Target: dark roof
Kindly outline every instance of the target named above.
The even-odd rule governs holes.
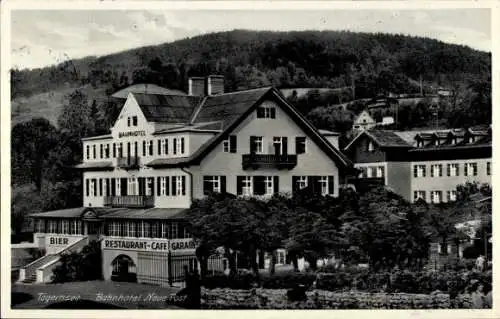
[[[80,169],[113,169],[113,163],[110,161],[100,161],[98,162],[92,162],[82,163],[75,165],[75,168]]]
[[[187,125],[172,127],[170,128],[160,129],[154,132],[153,134],[158,134],[186,132],[204,132],[211,131],[220,132],[221,130],[222,123],[220,122],[214,122],[212,123],[202,123],[195,125]]]
[[[179,90],[161,87],[155,84],[149,84],[145,83],[143,84],[136,84],[129,86],[114,93],[111,97],[126,99],[129,93],[140,93],[153,94],[174,95],[182,95],[186,96],[186,93]]]
[[[187,123],[192,115],[193,111],[199,104],[202,98],[195,96],[164,95],[158,94],[152,94],[134,93],[133,95],[142,111],[148,122],[158,122],[181,123]]]
[[[193,118],[194,123],[215,121],[218,120],[222,121],[223,131],[212,138],[205,143],[190,156],[185,158],[181,158],[176,160],[164,159],[155,160],[147,164],[147,166],[172,166],[198,164],[201,160],[207,154],[244,120],[264,98],[270,98],[281,105],[284,111],[286,111],[322,149],[330,158],[346,167],[352,167],[350,160],[342,153],[329,144],[326,138],[320,134],[314,126],[310,123],[291,105],[286,100],[279,91],[273,88],[261,88],[252,90],[229,93],[212,96],[206,98]]]
[[[108,219],[145,219],[143,220],[152,219],[182,219],[185,215],[186,208],[159,208],[141,209],[123,208],[119,208],[115,210],[115,211],[102,216],[103,218]]]
[[[30,217],[58,218],[78,218],[82,216],[85,212],[90,211],[94,212],[98,216],[100,217],[105,215],[116,210],[116,208],[100,207],[78,207],[76,208],[64,209],[60,210],[50,211],[31,214],[30,213]]]
[[[222,121],[222,129],[225,129],[243,114],[252,106],[258,102],[265,94],[272,89],[269,87],[255,89],[228,93],[212,96],[208,96],[202,104],[198,112],[192,121],[194,123],[218,121]]]
[[[112,138],[112,136],[111,134],[107,134],[105,135],[101,135],[97,136],[87,137],[80,139],[83,141],[95,140],[110,139]]]

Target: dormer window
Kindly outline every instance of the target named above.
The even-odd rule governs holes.
[[[138,120],[137,116],[133,116],[132,119],[132,124],[133,126],[137,126],[138,124]]]
[[[257,108],[257,118],[268,118],[275,119],[276,117],[276,108],[271,106],[261,106]]]

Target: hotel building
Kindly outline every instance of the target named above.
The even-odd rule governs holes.
[[[355,167],[360,170],[359,178],[366,179],[373,179],[389,187],[411,202],[422,199],[430,203],[452,202],[456,200],[457,194],[456,187],[467,182],[482,184],[487,183],[491,185],[492,161],[491,128],[486,127],[441,130],[431,131],[398,131],[368,130],[360,133],[345,147],[344,151],[354,163]]]
[[[338,134],[326,131],[317,131],[275,88],[261,88],[236,92],[224,93],[223,77],[210,76],[205,78],[189,78],[189,93],[155,89],[154,93],[139,93],[125,89],[114,95],[124,97],[122,110],[108,135],[83,138],[83,162],[76,167],[83,172],[83,203],[84,207],[34,214],[36,229],[34,236],[37,245],[46,249],[47,255],[21,269],[20,280],[41,282],[50,281],[50,276],[62,253],[80,249],[93,239],[101,241],[104,280],[130,278],[142,283],[171,284],[182,277],[179,273],[184,265],[196,266],[195,245],[186,227],[185,213],[195,198],[200,198],[210,192],[227,192],[242,196],[269,196],[278,192],[292,192],[307,185],[321,194],[338,195],[340,185],[352,171],[352,163],[338,150]],[[214,258],[212,268],[221,269],[222,260]],[[278,260],[285,260],[283,250],[278,253]]]

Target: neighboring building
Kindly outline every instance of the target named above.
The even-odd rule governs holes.
[[[366,110],[364,110],[356,117],[353,123],[353,129],[356,130],[366,130],[372,128],[377,124],[375,120],[371,117],[370,113]]]
[[[21,270],[21,280],[46,281],[62,252],[80,249],[91,239],[101,240],[104,279],[131,278],[143,283],[171,283],[182,278],[182,266],[195,267],[194,243],[185,226],[185,212],[190,206],[193,200],[211,192],[227,192],[242,196],[270,196],[277,192],[293,192],[306,186],[324,195],[338,196],[340,187],[353,165],[338,149],[338,134],[326,131],[317,131],[275,88],[262,88],[228,93],[224,93],[223,77],[211,76],[206,78],[190,78],[189,83],[189,94],[157,94],[128,92],[124,105],[109,135],[83,138],[83,162],[76,167],[83,170],[83,199],[84,207],[34,214],[36,229],[35,242],[48,250],[46,256]],[[213,268],[221,269],[223,261],[215,258]]]
[[[370,130],[362,132],[346,146],[345,151],[355,163],[355,167],[361,170],[360,178],[383,178],[383,184],[388,186],[411,202],[422,199],[428,202],[437,203],[455,201],[457,196],[456,186],[468,182],[486,183],[491,184],[492,153],[491,136],[491,128],[473,129],[465,130],[417,131],[406,131],[402,132],[394,131]]]

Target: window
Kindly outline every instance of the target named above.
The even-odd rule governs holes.
[[[97,186],[96,179],[91,179],[90,182],[90,196],[95,197],[93,196],[97,196],[97,188],[96,190]]]
[[[162,154],[162,142],[161,140],[157,140],[157,154],[160,155]]]
[[[477,163],[465,163],[464,168],[464,175],[467,176],[477,176]]]
[[[270,118],[275,119],[276,117],[276,108],[271,106],[261,106],[257,108],[257,118]]]
[[[41,233],[45,233],[45,221],[42,219],[40,219],[36,221],[36,232]]]
[[[172,196],[182,196],[186,195],[186,180],[185,176],[172,176]]]
[[[102,196],[103,194],[103,182],[102,178],[99,178],[99,196]]]
[[[132,118],[132,122],[133,126],[137,126],[138,124],[138,120],[137,116],[133,116]]]
[[[130,127],[131,125],[131,118],[129,117],[127,117],[127,126]]]
[[[442,165],[440,164],[434,164],[432,165],[431,166],[431,177],[441,177],[442,175]]]
[[[253,188],[252,177],[250,176],[238,176],[237,179],[237,195],[250,196],[254,195],[253,194]]]
[[[287,148],[287,137],[273,137],[273,142],[274,150],[275,154],[286,154],[288,153]]]
[[[251,136],[250,139],[250,153],[255,154],[262,154],[263,152],[263,137],[259,136]]]
[[[168,153],[168,141],[169,140],[165,139],[161,141],[161,147],[163,151],[163,154],[167,155]]]
[[[150,237],[151,234],[150,229],[150,223],[148,222],[143,222],[143,237]]]
[[[425,202],[426,198],[426,192],[424,191],[414,191],[414,201],[416,201],[420,199],[424,200]]]
[[[172,222],[171,225],[171,238],[176,239],[174,238],[178,238],[178,224],[176,222]]]
[[[146,156],[147,152],[146,151],[146,141],[143,141],[142,144],[143,156]]]
[[[455,163],[451,164],[447,164],[447,176],[459,176],[459,165],[458,163]]]
[[[113,158],[116,158],[116,153],[117,155],[116,150],[116,145],[117,144],[113,143]]]
[[[130,195],[138,195],[137,192],[137,179],[134,177],[130,178],[128,178],[128,189],[127,194]]]
[[[491,175],[491,162],[487,162],[486,165],[487,163],[486,168],[486,172],[488,176]]]
[[[103,144],[98,145],[100,146],[99,149],[99,158],[102,159],[103,157]]]
[[[184,154],[184,149],[185,147],[184,142],[184,138],[182,137],[180,138],[178,138],[177,145],[177,152],[175,153],[180,154]],[[176,140],[177,139],[174,139],[174,143]]]
[[[110,144],[105,144],[105,158],[108,159],[110,158]]]
[[[274,192],[274,182],[273,184],[274,177],[272,176],[266,176],[264,181],[265,187],[265,195],[272,195]]]
[[[424,165],[414,165],[413,168],[414,177],[425,177],[426,175],[426,166]]]
[[[88,145],[86,145],[86,158],[87,160],[90,159],[90,146]]]
[[[97,153],[96,146],[94,143],[93,148],[93,159],[96,159],[97,157]]]
[[[306,137],[296,137],[296,141],[295,139],[296,145],[296,154],[302,154],[306,153]]]
[[[225,176],[204,176],[204,180],[203,189],[204,194],[208,194],[214,192],[218,193],[222,193],[226,191],[225,186]]]
[[[307,187],[308,185],[308,181],[307,176],[298,176],[297,182],[298,184],[298,189],[302,189]]]
[[[49,220],[48,223],[48,233],[57,233],[57,221],[55,220]]]
[[[321,194],[324,195],[328,194],[328,181],[326,176],[321,176],[319,179],[319,183],[321,186]]]
[[[456,190],[449,190],[451,191],[447,191],[447,200],[448,202],[452,202],[457,200],[457,194]]]
[[[377,168],[377,173],[376,177],[381,178],[385,177],[384,166],[380,166],[378,167]]]
[[[236,152],[237,146],[237,142],[236,135],[231,135],[227,139],[223,141],[223,152],[237,153]]]
[[[162,223],[161,221],[161,238],[163,238],[168,239],[170,231],[169,230],[170,226],[168,222],[163,221]]]
[[[85,196],[89,197],[88,196],[90,195],[90,181],[89,179],[85,179]]]
[[[167,178],[165,177],[158,177],[160,180],[160,190],[159,195],[168,195],[166,191]]]
[[[157,222],[153,222],[151,226],[151,237],[155,238],[159,238],[159,234],[158,234],[160,226]]]
[[[437,204],[441,202],[442,200],[442,192],[440,191],[432,191],[431,193],[431,197],[432,203]]]
[[[372,178],[373,176],[373,167],[368,167],[366,168],[367,178]]]
[[[123,157],[123,149],[122,151],[123,146],[121,142],[119,143],[118,143],[117,147],[118,151],[117,149],[118,153],[118,157]]]
[[[370,152],[373,152],[375,149],[373,142],[369,141],[367,146],[367,150]]]
[[[357,169],[360,171],[358,175],[359,178],[366,178],[368,175],[367,171],[367,167],[358,167]]]
[[[69,220],[62,220],[61,223],[61,229],[60,233],[63,234],[69,234]]]
[[[137,235],[137,231],[135,222],[130,221],[126,223],[128,224],[127,230],[128,228],[127,235],[129,237],[136,237]]]

